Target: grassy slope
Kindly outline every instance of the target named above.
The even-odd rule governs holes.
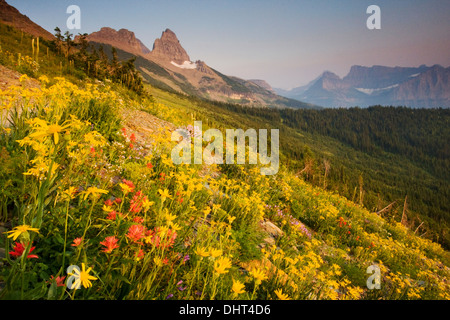
[[[6,181],[13,176],[19,177],[18,185],[2,183],[8,192],[8,212],[20,220],[12,220],[13,226],[22,223],[34,224],[37,216],[41,220],[39,235],[31,233],[36,242],[36,254],[40,256],[38,264],[29,259],[24,265],[10,257],[3,261],[9,268],[3,268],[0,279],[8,284],[0,293],[3,298],[53,298],[57,289],[46,284],[50,275],[61,274],[61,260],[74,264],[83,262],[93,267],[100,281],[93,281],[93,288],[79,291],[78,297],[104,299],[164,299],[173,292],[178,299],[218,298],[275,299],[281,296],[274,291],[281,289],[293,299],[386,299],[449,298],[449,254],[438,245],[416,236],[398,223],[392,223],[333,193],[308,184],[284,167],[276,177],[262,177],[253,166],[224,166],[214,169],[223,173],[217,179],[205,174],[202,166],[175,166],[160,156],[171,149],[167,140],[155,137],[159,150],[143,158],[138,149],[128,147],[128,142],[110,131],[116,128],[117,105],[142,109],[181,126],[191,124],[193,119],[203,120],[204,127],[223,128],[269,127],[273,125],[256,117],[239,117],[208,103],[208,108],[191,100],[157,89],[149,89],[156,101],[132,99],[133,95],[113,87],[100,88],[101,102],[91,103],[100,96],[95,88],[78,89],[65,82],[36,98],[35,115],[52,124],[57,118],[63,121],[73,114],[90,120],[92,113],[101,118],[95,119],[94,128],[105,134],[110,134],[111,143],[96,145],[93,152],[91,139],[86,139],[91,125],[82,125],[59,143],[50,154],[59,165],[57,173],[60,178],[42,184],[32,177],[21,183],[22,172],[33,165],[29,162],[36,157],[29,147],[19,145],[15,140],[26,136],[34,129],[20,120],[24,127],[15,126],[1,133],[1,178]],[[113,204],[117,211],[126,213],[136,194],[124,195],[122,186],[112,182],[117,174],[132,181],[155,205],[145,214],[138,212],[133,216],[143,220],[142,225],[159,233],[157,226],[163,227],[168,214],[173,214],[180,229],[173,247],[163,250],[148,245],[140,246],[129,239],[130,227],[141,224],[124,218],[118,225],[106,219],[103,203],[106,199],[123,198],[121,205]],[[337,158],[345,159],[346,149],[335,141],[283,128],[280,136],[289,136]],[[108,194],[98,199],[77,195],[65,201],[61,192],[72,186],[79,186],[81,191],[94,185],[107,190]],[[228,271],[218,276],[216,258],[201,258],[198,248],[217,249],[233,263]],[[376,263],[381,269],[381,290],[366,290],[366,268]],[[102,241],[112,234],[120,239],[120,248],[108,255],[100,251]],[[282,234],[266,233],[259,223],[263,216],[281,229]],[[246,292],[235,297],[230,291],[234,280],[242,281]],[[190,255],[188,263],[176,263],[177,252]],[[79,247],[69,246],[72,240],[83,235],[86,241]],[[267,278],[258,283],[254,267],[262,270]],[[157,264],[167,256],[176,270]],[[2,236],[0,245],[9,253],[11,244]],[[49,146],[54,146],[54,136],[50,135],[42,140]],[[187,287],[182,292],[175,285],[181,279]],[[136,253],[139,248],[144,249],[144,258],[136,259]],[[162,190],[166,188],[171,198],[163,200]],[[43,205],[45,216],[34,212]],[[55,103],[53,107],[47,109],[46,100]],[[65,151],[67,147],[76,152],[68,156]],[[26,278],[25,293],[20,274]],[[148,171],[147,162],[153,163],[153,171]],[[60,100],[63,93],[70,99]],[[22,120],[30,115],[22,113]],[[55,74],[46,71],[49,78]],[[61,297],[70,298],[62,292]]]
[[[441,212],[447,212],[446,203],[438,200],[442,195],[443,187],[447,182],[425,170],[418,164],[402,156],[387,152],[381,151],[371,155],[353,148],[333,138],[317,134],[313,134],[288,127],[279,122],[264,119],[256,116],[237,114],[232,111],[225,109],[219,104],[202,103],[197,100],[169,93],[152,87],[151,92],[157,100],[179,110],[185,110],[193,115],[195,119],[201,120],[210,127],[222,129],[231,128],[280,128],[280,148],[281,152],[289,153],[296,152],[300,155],[307,147],[320,159],[328,159],[331,163],[331,177],[339,182],[330,188],[358,202],[359,196],[359,175],[362,174],[364,191],[363,202],[368,206],[369,210],[378,211],[396,200],[395,210],[388,217],[399,222],[402,214],[404,198],[408,194],[408,209],[411,213],[409,217],[413,229],[425,220],[421,233],[430,228],[429,236],[434,232],[439,235],[442,242],[448,245],[450,241],[448,230],[448,221],[437,221],[432,218],[434,210]],[[283,161],[295,166],[295,161],[286,156]],[[433,193],[437,185],[441,185],[438,197]],[[419,182],[421,186],[420,191],[413,187]],[[423,201],[432,201],[432,206],[428,203]],[[423,211],[415,210],[419,206]],[[423,191],[427,191],[426,198]],[[324,185],[320,180],[319,185]]]

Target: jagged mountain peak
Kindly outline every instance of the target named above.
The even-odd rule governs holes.
[[[153,57],[172,61],[178,64],[182,64],[186,61],[190,61],[190,57],[185,50],[181,45],[175,33],[171,30],[167,28],[164,32],[163,30],[161,37],[155,40],[151,54]]]

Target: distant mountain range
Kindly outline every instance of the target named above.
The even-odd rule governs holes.
[[[147,82],[154,86],[187,94],[211,100],[243,104],[251,106],[265,105],[273,107],[312,108],[316,106],[278,95],[272,89],[264,80],[247,80],[225,75],[207,65],[205,62],[198,60],[193,62],[186,51],[181,45],[175,33],[169,29],[163,31],[161,37],[156,39],[151,50],[144,45],[140,40],[136,38],[134,33],[125,29],[115,30],[111,28],[105,27],[87,36],[87,40],[96,48],[103,47],[104,52],[108,53],[112,50],[108,47],[116,47],[119,59],[128,59],[134,56],[136,57],[135,65]]]
[[[327,107],[350,107],[354,106],[365,107],[373,105],[382,105],[407,106],[417,108],[442,107],[450,107],[450,68],[445,68],[439,65],[435,65],[430,67],[423,65],[417,68],[376,66],[368,67],[354,65],[350,68],[350,72],[342,79],[334,73],[327,71],[306,85],[298,87],[288,91],[280,89],[274,89],[279,95]]]
[[[155,40],[151,50],[138,39],[133,32],[126,29],[117,30],[105,27],[88,35],[87,39],[94,49],[103,47],[104,52],[111,56],[111,48],[116,47],[119,59],[128,59],[136,56],[135,64],[145,80],[151,85],[170,90],[211,100],[241,104],[251,106],[266,106],[280,108],[288,107],[297,108],[346,107],[356,106],[365,107],[373,105],[404,105],[412,107],[450,107],[450,69],[437,65],[429,67],[423,65],[417,68],[374,66],[370,67],[353,66],[348,74],[342,79],[334,73],[327,71],[308,84],[291,90],[273,89],[266,81],[257,79],[247,80],[223,74],[199,60],[193,62],[173,31],[166,29],[159,38]],[[48,40],[55,40],[54,36],[22,14],[4,0],[0,0],[0,21],[35,36]]]

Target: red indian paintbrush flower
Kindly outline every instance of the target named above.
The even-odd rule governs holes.
[[[83,239],[80,237],[78,238],[76,238],[74,239],[72,244],[70,245],[76,247],[80,245],[81,244]]]
[[[128,232],[126,236],[132,241],[136,243],[138,243],[144,236],[145,231],[145,227],[143,225],[135,224],[137,225],[132,225],[128,230]]]
[[[99,243],[104,246],[105,246],[102,251],[106,253],[111,253],[115,248],[119,248],[118,244],[117,246],[118,239],[114,236],[108,236],[110,237],[106,237],[104,241]]]
[[[25,248],[23,244],[19,242],[15,242],[14,247],[13,246],[14,251],[9,252],[10,255],[16,257],[21,257],[25,250]],[[28,253],[27,258],[38,258],[38,256],[36,255],[31,255],[29,254]],[[30,254],[35,248],[36,247],[31,247],[29,251]]]
[[[109,212],[106,218],[109,220],[115,220],[117,216],[117,212],[113,210],[114,211]]]
[[[110,199],[107,200],[103,203],[107,206],[112,206],[113,205],[113,201]]]
[[[57,276],[56,278],[52,275],[49,280],[50,281],[47,281],[51,283],[54,279],[56,282],[57,287],[63,287],[65,286],[64,282],[65,276]]]
[[[130,202],[130,212],[138,213],[141,211],[143,202],[146,200],[148,200],[146,196],[143,195],[141,191],[137,191]]]

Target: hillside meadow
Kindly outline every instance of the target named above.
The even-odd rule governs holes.
[[[197,119],[204,121],[203,129],[214,128],[224,129],[235,120],[229,112],[220,117],[209,117],[208,109],[193,109],[191,101],[157,88],[145,87],[150,94],[132,92],[134,87],[116,78],[98,78],[87,76],[77,64],[59,55],[51,43],[42,42],[40,54],[30,44],[31,38],[9,29],[10,35],[1,39],[0,63],[22,74],[18,84],[0,90],[1,119],[0,146],[0,249],[0,299],[77,300],[81,299],[132,300],[260,300],[350,300],[449,299],[449,253],[438,244],[422,237],[396,219],[388,219],[324,186],[323,180],[315,184],[289,165],[289,154],[282,154],[278,175],[264,176],[260,174],[260,165],[174,165],[170,153],[176,143],[170,138],[173,128],[185,128]],[[172,125],[152,130],[137,119],[125,121],[122,115],[131,110],[151,114]],[[141,139],[138,132],[150,132],[146,140]],[[240,119],[250,125],[255,116]],[[373,270],[378,270],[379,278],[372,282]]]
[[[399,223],[392,223],[336,194],[311,185],[283,166],[276,176],[261,176],[256,165],[174,165],[169,157],[173,144],[169,130],[160,130],[145,148],[121,126],[120,108],[150,109],[179,126],[192,116],[150,99],[133,100],[108,85],[87,83],[80,87],[62,77],[49,78],[42,75],[40,89],[12,87],[1,92],[2,108],[11,112],[11,125],[3,127],[1,137],[2,220],[11,224],[2,238],[2,245],[8,253],[2,263],[2,298],[45,299],[449,299],[448,253],[437,244],[419,237]],[[367,267],[377,265],[381,272],[381,289],[367,289]],[[67,288],[68,279],[79,290]]]

